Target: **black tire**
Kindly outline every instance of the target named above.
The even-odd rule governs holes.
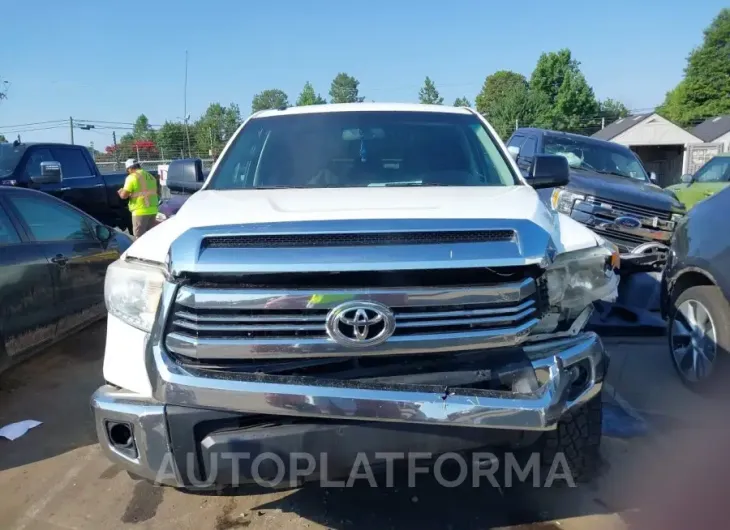
[[[673,366],[683,384],[688,388],[697,393],[709,393],[728,392],[727,382],[730,381],[730,304],[720,289],[713,285],[702,285],[689,288],[674,296],[669,309],[668,331],[668,347]],[[673,334],[674,324],[679,306],[688,301],[696,301],[707,309],[715,329],[716,355],[711,373],[705,378],[695,381],[687,379],[675,357],[673,349]]]
[[[543,434],[531,449],[532,453],[539,452],[541,473],[541,485],[546,484],[551,471],[557,475],[552,485],[560,487],[573,485],[566,479],[561,479],[560,475],[569,473],[574,484],[590,480],[599,468],[600,458],[600,447],[602,435],[602,397],[600,393],[579,407],[565,414],[560,420],[557,429]]]

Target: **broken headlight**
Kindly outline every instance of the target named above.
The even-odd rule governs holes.
[[[596,300],[615,301],[617,295],[618,277],[615,271],[619,266],[619,251],[611,242],[604,241],[598,246],[586,249],[559,254],[547,270],[546,274],[548,295],[550,306],[565,310],[581,310]]]

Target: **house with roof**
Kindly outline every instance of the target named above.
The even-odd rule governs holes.
[[[707,119],[691,130],[692,134],[700,138],[703,142],[717,144],[721,144],[722,148],[721,151],[724,152],[730,151],[730,115],[724,115]]]
[[[592,135],[593,137],[625,145],[635,152],[642,161],[647,171],[655,173],[657,177],[657,184],[663,187],[678,183],[682,175],[688,172],[691,167],[692,152],[695,146],[705,143],[701,138],[668,120],[657,113],[645,113],[625,117],[615,121]]]

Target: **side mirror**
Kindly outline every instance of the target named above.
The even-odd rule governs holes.
[[[567,185],[569,181],[569,166],[566,158],[559,155],[536,155],[534,159],[527,177],[528,183],[535,189],[559,187]]]
[[[112,237],[112,233],[111,229],[103,225],[96,225],[95,230],[96,237],[102,242],[108,242]]]
[[[683,174],[680,179],[681,183],[687,184],[691,184],[693,181],[693,176],[689,174]]]
[[[190,159],[175,160],[170,163],[168,169],[166,183],[167,188],[172,191],[193,193],[202,187],[204,180],[204,176],[202,166],[202,160],[198,158]]]
[[[60,183],[62,178],[62,172],[61,163],[54,161],[45,161],[40,163],[40,170],[41,174],[38,176],[31,176],[31,181],[35,184],[43,184]]]
[[[657,174],[655,172],[651,172],[649,175],[649,178],[651,182],[656,184],[658,180]]]
[[[515,161],[519,158],[520,148],[516,146],[508,146],[507,149],[510,155]]]

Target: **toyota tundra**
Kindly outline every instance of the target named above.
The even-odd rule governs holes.
[[[577,480],[595,463],[601,438],[602,388],[608,362],[599,336],[582,330],[596,300],[616,298],[618,249],[572,218],[546,207],[534,189],[566,185],[569,167],[564,156],[536,155],[525,178],[490,125],[474,110],[441,106],[362,103],[268,110],[255,113],[237,130],[201,187],[174,216],[136,241],[107,271],[105,290],[108,318],[103,372],[106,383],[92,397],[99,443],[106,456],[139,478],[183,488],[227,485],[261,479],[272,482],[290,472],[303,479],[346,474],[360,454],[373,462],[390,453],[469,454],[481,448],[505,447],[541,457],[541,465],[551,465],[560,454]],[[300,453],[313,456],[306,469],[292,470]]]

